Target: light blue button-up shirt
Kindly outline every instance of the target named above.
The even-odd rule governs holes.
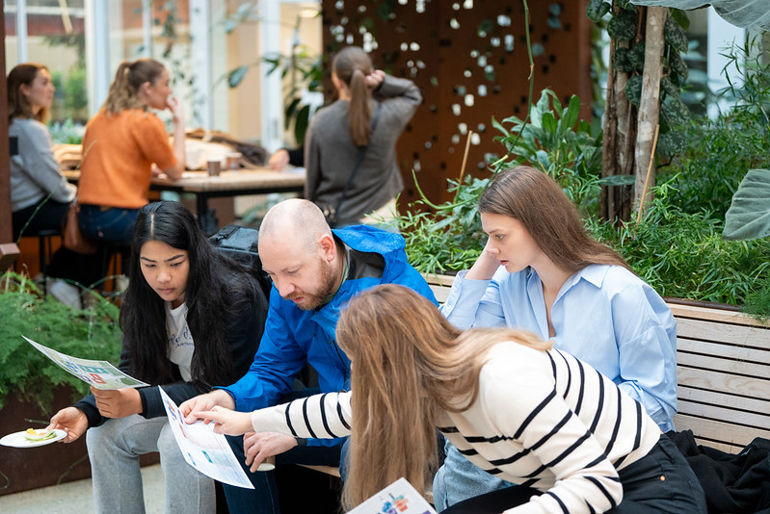
[[[551,308],[551,321],[556,335],[550,338],[541,280],[533,268],[510,274],[501,266],[491,280],[470,280],[464,278],[466,272],[459,273],[441,310],[449,321],[459,328],[503,326],[528,330],[545,339],[552,339],[557,347],[585,361],[611,379],[628,395],[640,402],[664,432],[674,429],[672,418],[676,411],[676,324],[670,310],[661,297],[645,282],[621,266],[592,264],[575,273],[564,283]]]

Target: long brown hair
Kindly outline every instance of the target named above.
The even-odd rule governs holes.
[[[32,118],[43,123],[48,120],[49,114],[49,108],[45,107],[35,114],[27,98],[21,91],[21,85],[31,86],[37,75],[40,70],[49,70],[45,65],[36,63],[22,63],[15,66],[8,75],[7,80],[8,119],[9,123],[16,117],[25,118]]]
[[[419,491],[423,490],[428,472],[436,465],[436,442],[435,423],[442,410],[460,412],[467,409],[477,398],[479,386],[479,373],[486,360],[486,352],[497,343],[514,341],[539,349],[548,349],[551,345],[526,332],[509,329],[475,329],[463,332],[451,325],[430,301],[408,288],[393,284],[386,284],[365,291],[351,300],[341,315],[337,327],[337,341],[352,361],[351,383],[353,415],[349,456],[349,473],[344,485],[343,502],[346,508],[352,508],[403,475]]]
[[[332,63],[332,72],[344,83],[348,86],[351,96],[349,103],[348,116],[349,128],[352,140],[358,146],[367,146],[371,135],[371,111],[369,103],[370,95],[364,78],[371,73],[373,68],[371,60],[364,50],[355,46],[350,46],[342,49],[336,54]]]
[[[479,202],[479,212],[502,215],[514,218],[522,223],[542,251],[559,267],[568,271],[575,272],[591,264],[603,264],[620,265],[631,271],[630,267],[622,257],[609,247],[591,238],[586,232],[576,208],[569,200],[555,181],[547,175],[529,166],[520,166],[498,173],[482,195]]]
[[[137,108],[146,109],[147,105],[138,97],[140,87],[146,82],[152,84],[160,77],[165,69],[164,65],[155,59],[147,58],[141,58],[133,62],[123,61],[118,67],[115,78],[110,86],[107,98],[103,107],[108,115],[119,114],[122,110]]]

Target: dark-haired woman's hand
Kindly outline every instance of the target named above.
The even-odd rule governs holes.
[[[110,418],[122,418],[134,414],[139,414],[142,410],[141,398],[139,392],[135,389],[131,388],[127,388],[115,390],[101,390],[91,387],[91,391],[96,401],[96,405],[102,416]]]
[[[46,430],[60,429],[66,432],[67,436],[60,441],[64,443],[69,443],[78,439],[88,429],[88,421],[84,412],[73,406],[59,410],[52,418]]]
[[[489,243],[487,243],[484,249],[468,272],[465,278],[473,280],[490,280],[501,264],[496,255],[489,251],[490,247]]]
[[[365,82],[367,87],[372,91],[376,90],[380,86],[384,80],[385,76],[385,71],[374,69],[370,74],[365,77]]]

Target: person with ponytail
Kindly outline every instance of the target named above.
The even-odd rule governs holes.
[[[485,248],[470,270],[458,272],[442,311],[449,321],[461,329],[477,327],[507,327],[529,330],[543,339],[552,339],[556,348],[566,351],[588,363],[613,381],[626,394],[638,402],[664,432],[674,430],[673,417],[676,411],[676,323],[669,308],[656,291],[635,274],[621,256],[586,233],[577,210],[554,180],[544,173],[529,166],[520,166],[497,174],[480,198],[479,207],[482,227],[489,237]],[[437,508],[446,508],[472,496],[512,485],[474,466],[453,445],[447,444],[446,459],[432,486]]]
[[[332,80],[340,99],[314,114],[305,140],[305,166],[307,170],[305,197],[320,206],[323,211],[334,210],[334,224],[341,226],[372,221],[363,219],[368,214],[374,214],[373,218],[386,220],[395,216],[395,198],[403,189],[403,182],[397,161],[395,144],[422,100],[418,87],[408,79],[393,77],[373,68],[371,59],[360,47],[345,47],[337,53],[332,62]]]
[[[120,369],[152,386],[105,391],[97,389],[74,405],[61,410],[52,417],[49,428],[63,429],[68,433],[63,442],[70,443],[85,433],[92,474],[96,513],[144,512],[139,455],[159,451],[165,480],[166,513],[214,513],[214,482],[186,463],[175,440],[162,403],[159,385],[177,404],[211,390],[213,385],[233,382],[246,373],[257,349],[267,314],[267,299],[249,272],[214,248],[202,232],[192,214],[179,202],[160,201],[148,204],[139,210],[128,265],[131,278],[120,312],[120,324],[123,335]]]
[[[185,162],[184,118],[182,105],[171,94],[169,73],[162,63],[150,58],[142,58],[132,62],[122,62],[119,66],[105,102],[100,111],[88,122],[82,144],[81,174],[77,199],[80,206],[79,223],[85,236],[90,239],[115,243],[126,246],[130,244],[133,228],[139,209],[148,202],[148,193],[153,170],[164,173],[172,179],[181,178]],[[174,127],[173,147],[170,143],[164,123],[148,109],[168,109],[172,112]]]
[[[436,428],[459,449],[470,464],[510,482],[506,489],[472,499],[447,511],[453,514],[530,513],[601,513],[627,514],[645,512],[706,514],[704,491],[684,457],[637,401],[595,368],[530,332],[503,327],[460,330],[449,322],[431,302],[403,286],[388,284],[368,289],[352,299],[340,316],[336,331],[338,344],[351,360],[351,392],[332,392],[245,414],[218,407],[196,413],[196,417],[215,422],[214,431],[233,435],[247,431],[287,433],[297,437],[337,437],[350,434],[348,471],[343,488],[344,509],[353,508],[402,476],[422,493],[437,460]]]
[[[62,230],[70,205],[76,194],[76,187],[68,183],[60,172],[60,167],[54,155],[51,138],[45,124],[48,119],[55,89],[48,69],[44,64],[22,63],[13,68],[7,78],[9,138],[16,143],[16,150],[10,159],[10,171],[12,226],[14,240],[44,230]],[[49,276],[89,285],[99,277],[90,271],[94,268],[93,257],[81,255],[62,247],[55,252],[46,272]],[[62,280],[56,282],[50,287],[51,294],[75,306],[79,304],[79,290],[74,286]]]

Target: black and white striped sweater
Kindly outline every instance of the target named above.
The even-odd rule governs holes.
[[[617,471],[646,455],[659,440],[660,430],[639,403],[622,393],[613,382],[576,358],[555,349],[544,352],[512,342],[498,344],[488,352],[488,361],[481,369],[479,396],[470,408],[460,413],[443,413],[437,423],[439,429],[472,463],[504,480],[537,488],[545,493],[532,497],[529,503],[510,509],[505,513],[602,512],[620,503],[622,490]],[[329,438],[349,435],[351,417],[350,392],[319,395],[254,412],[251,420],[255,430],[284,432],[299,437]]]

